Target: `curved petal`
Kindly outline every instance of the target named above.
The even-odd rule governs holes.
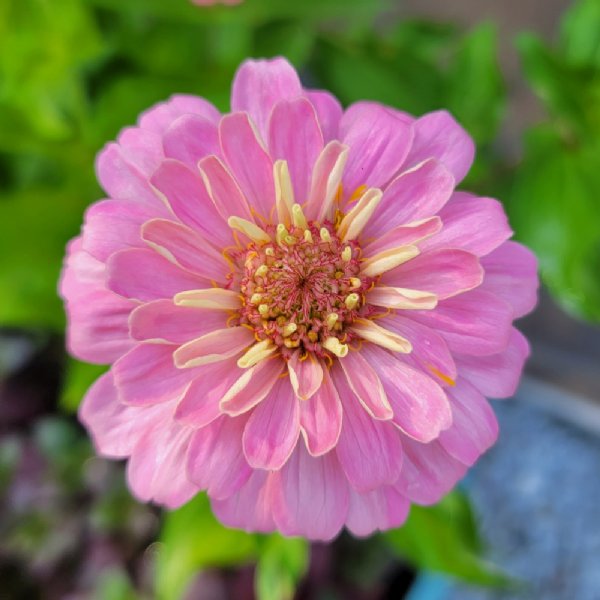
[[[461,250],[430,250],[400,265],[393,270],[384,274],[382,282],[387,285],[421,290],[435,293],[440,300],[468,291],[480,285],[483,280],[484,272],[476,256]]]
[[[137,307],[131,314],[129,318],[130,335],[135,340],[165,342],[175,344],[182,344],[213,331],[225,328],[227,320],[227,314],[222,311],[192,308],[175,305],[171,299],[164,299],[150,302]]]
[[[136,127],[127,127],[120,132],[117,139],[117,142],[126,160],[137,168],[143,175],[147,176],[155,170],[164,158],[161,136],[155,132]]]
[[[249,479],[238,491],[227,498],[222,500],[212,500],[211,504],[214,513],[223,524],[229,527],[241,529],[250,532],[268,533],[276,529],[273,519],[270,478],[272,477],[268,472],[254,469]]]
[[[282,159],[287,161],[292,184],[297,202],[303,204],[308,198],[311,174],[316,160],[324,146],[323,135],[321,131],[313,105],[305,98],[300,97],[293,100],[282,100],[276,104],[270,116],[268,132],[268,143],[271,156],[274,160]]]
[[[285,536],[302,536],[314,540],[330,540],[338,534],[344,523],[348,508],[348,485],[334,453],[316,458],[311,456],[300,443],[285,466],[273,476],[273,514],[278,527]]]
[[[452,426],[440,434],[439,441],[442,446],[450,455],[468,466],[473,465],[478,458],[495,443],[498,435],[498,423],[491,407],[487,400],[471,385],[464,378],[457,382],[456,387],[449,391],[452,409]]]
[[[439,213],[443,226],[442,230],[435,236],[423,242],[420,246],[422,250],[441,248],[459,248],[479,256],[488,254],[508,239],[513,233],[509,226],[507,217],[501,204],[496,200],[489,198],[479,197],[463,192],[456,192]]]
[[[201,489],[206,489],[212,499],[222,499],[227,498],[239,491],[242,486],[248,481],[253,472],[245,459],[241,442],[243,430],[246,422],[246,418],[236,418],[222,417],[211,425],[195,432],[191,440],[187,456],[187,472],[189,479]]]
[[[532,311],[537,302],[537,293],[539,282],[537,273],[538,267],[537,258],[528,248],[516,242],[508,241],[486,256],[482,258],[481,263],[485,270],[485,276],[481,289],[488,291],[508,302],[514,308],[514,317],[518,318]]]
[[[276,382],[269,394],[253,411],[244,430],[243,439],[244,451],[249,464],[255,469],[278,470],[286,463],[296,445],[300,431],[299,422],[299,401],[293,393],[287,379],[281,379]]]
[[[143,112],[138,121],[140,127],[159,134],[163,134],[180,116],[187,114],[191,114],[198,115],[212,122],[216,122],[220,117],[219,111],[209,102],[203,98],[194,95],[178,94],[172,96],[165,102],[160,103]]]
[[[513,328],[507,348],[502,353],[486,356],[456,356],[458,371],[460,376],[465,378],[487,397],[504,398],[513,396],[517,389],[524,365],[530,353],[528,341],[517,329]]]
[[[435,160],[431,159],[420,164],[402,173],[392,181],[384,192],[381,202],[373,217],[364,230],[364,236],[377,238],[386,232],[403,225],[435,216],[450,198],[453,192],[455,184],[454,178],[444,165]]]
[[[386,394],[385,390],[376,372],[368,361],[362,356],[360,352],[351,352],[342,360],[340,360],[340,365],[346,377],[348,384],[362,405],[372,418],[383,420],[390,420],[394,415]]]
[[[287,60],[279,58],[268,60],[247,60],[241,65],[236,74],[233,82],[231,100],[231,107],[233,112],[244,111],[249,113],[266,141],[268,119],[275,104],[281,100],[294,98],[302,95],[302,87],[296,72]]]
[[[417,164],[429,158],[435,158],[445,165],[454,176],[456,184],[460,183],[469,170],[473,161],[475,152],[475,146],[470,136],[447,111],[440,110],[426,114],[415,121],[414,126],[415,133],[413,145],[405,163],[407,167]]]
[[[300,400],[306,401],[319,390],[323,380],[324,369],[320,361],[309,354],[305,358],[301,360],[299,351],[295,351],[291,356],[287,363],[291,384],[294,391]]]
[[[369,491],[382,485],[394,483],[399,476],[402,466],[402,447],[399,433],[392,424],[375,420],[367,414],[350,388],[340,367],[334,366],[332,370],[333,379],[343,405],[344,415],[341,434],[335,450],[343,470],[352,486],[359,491]]]
[[[452,413],[450,403],[444,391],[432,378],[405,364],[389,353],[382,349],[375,347],[366,347],[363,351],[364,355],[377,373],[383,385],[393,412],[393,422],[407,435],[421,442],[428,442],[438,437],[441,431],[446,429],[452,424]]]
[[[177,292],[205,287],[209,285],[206,280],[179,267],[152,250],[134,248],[117,252],[110,257],[107,263],[107,287],[117,294],[126,298],[142,301],[148,301],[173,297]]]
[[[120,400],[125,403],[136,406],[146,406],[178,399],[195,376],[197,372],[192,369],[177,369],[173,363],[173,353],[177,346],[173,345],[143,343],[136,346],[113,365],[113,372],[115,384],[118,390]]]
[[[363,493],[351,491],[348,515],[346,525],[353,534],[360,537],[365,537],[379,530],[383,531],[392,528],[398,527],[404,523],[409,513],[410,504],[408,500],[394,488],[389,485],[378,489]]]
[[[412,144],[413,136],[412,125],[399,117],[392,111],[383,106],[373,102],[357,102],[346,110],[340,122],[340,141],[349,146],[350,150],[343,181],[344,190],[349,196],[360,186],[381,188],[395,176],[404,162]]]
[[[182,162],[193,171],[197,168],[198,162],[203,158],[209,155],[218,154],[220,150],[217,127],[215,122],[201,116],[193,114],[188,114],[180,117],[171,124],[164,134],[162,140],[165,156]]]
[[[273,161],[259,141],[250,119],[246,113],[232,113],[222,118],[219,127],[220,142],[223,155],[243,194],[250,206],[254,207],[262,219],[268,220],[275,205],[275,187],[273,175]]]
[[[312,104],[316,112],[325,143],[338,138],[339,124],[343,114],[343,110],[341,104],[333,95],[328,92],[319,90],[309,90],[304,93]]]
[[[322,384],[316,393],[307,400],[300,403],[300,422],[301,430],[308,452],[313,456],[319,456],[327,453],[336,446],[341,432],[343,409],[338,393],[327,371],[325,371]]]
[[[471,355],[486,355],[493,354],[503,351],[507,346],[511,333],[512,322],[514,317],[512,307],[500,298],[479,289],[476,289],[440,302],[434,311],[416,311],[411,314],[411,318],[435,330],[443,336],[451,351]]]
[[[438,233],[442,227],[442,220],[438,217],[431,217],[429,218],[399,226],[389,230],[384,234],[378,237],[363,247],[364,256],[368,258],[372,256],[392,249],[414,244],[418,244],[420,251],[423,246],[423,241]]]

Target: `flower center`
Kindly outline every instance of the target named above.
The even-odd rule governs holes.
[[[293,224],[288,230],[283,224],[266,228],[277,241],[264,243],[252,242],[246,252],[242,274],[241,289],[244,298],[239,322],[252,326],[259,341],[270,339],[280,349],[284,357],[289,356],[294,349],[314,353],[321,358],[330,354],[344,355],[353,335],[346,327],[366,310],[363,295],[371,285],[373,278],[359,278],[360,268],[359,262],[360,248],[356,240],[342,243],[332,223],[326,221],[323,226],[310,221],[303,228]]]

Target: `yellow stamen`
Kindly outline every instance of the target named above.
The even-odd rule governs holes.
[[[270,256],[274,256],[275,253],[273,248],[270,247],[265,249],[265,255]]]
[[[360,279],[355,277],[351,277],[350,280],[351,288],[353,289],[357,289],[361,287],[362,283]]]
[[[255,242],[260,243],[266,243],[271,241],[271,237],[262,229],[253,223],[239,217],[233,216],[228,219],[228,225],[233,229],[239,231]]]
[[[308,243],[313,243],[313,238],[310,230],[306,229],[304,232],[304,240]]]
[[[279,223],[277,226],[276,231],[276,240],[279,245],[283,245],[285,237],[289,235],[288,231],[283,223]]]
[[[346,307],[350,310],[354,309],[357,305],[360,299],[359,295],[355,293],[351,293],[351,294],[347,296],[344,302],[345,302]]]
[[[337,337],[328,337],[323,343],[323,347],[335,355],[341,358],[345,357],[348,353],[348,344],[341,344]]]
[[[337,322],[340,316],[336,313],[331,313],[327,316],[326,320],[326,324],[329,329],[333,328]]]
[[[350,247],[346,246],[342,252],[341,257],[343,261],[348,262],[351,260],[352,256],[352,251]]]
[[[268,268],[266,265],[262,264],[257,268],[255,272],[255,276],[260,277],[264,277],[268,272]]]
[[[262,299],[262,295],[257,293],[255,293],[251,296],[250,301],[250,303],[254,305],[258,305],[261,301]]]
[[[293,245],[298,241],[294,236],[290,235],[286,235],[284,238],[284,242],[288,245]]]
[[[243,369],[248,368],[256,364],[271,355],[277,348],[269,338],[255,344],[237,361],[237,365]]]
[[[324,227],[323,226],[320,230],[320,237],[323,242],[330,242],[331,240],[331,236],[329,231]]]
[[[266,304],[261,304],[258,306],[258,310],[262,317],[263,315],[263,317],[269,314],[269,306]]]
[[[283,337],[288,337],[297,331],[297,324],[295,323],[289,323],[283,327],[283,329],[282,333]]]
[[[297,227],[304,229],[308,228],[308,224],[304,214],[302,208],[299,204],[294,204],[292,207],[292,218],[293,224]]]

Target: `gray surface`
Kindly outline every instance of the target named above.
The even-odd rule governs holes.
[[[521,398],[514,401],[496,402],[494,406],[500,421],[501,432],[499,442],[471,472],[467,482],[480,522],[482,534],[489,546],[489,557],[513,576],[526,582],[526,589],[518,592],[505,592],[475,589],[453,584],[449,593],[441,594],[445,600],[506,600],[511,599],[562,600],[600,600],[600,437],[570,424]],[[520,394],[543,394],[544,386],[525,385]],[[544,405],[544,398],[533,398],[536,404]]]

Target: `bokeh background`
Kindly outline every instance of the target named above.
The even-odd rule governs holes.
[[[600,53],[600,0],[453,0],[248,0],[236,7],[199,8],[183,0],[0,0],[0,599],[141,600],[316,599],[502,600],[528,598],[593,600],[600,597],[600,377]],[[232,75],[243,58],[284,55],[297,66],[306,85],[330,89],[346,104],[359,99],[377,100],[416,114],[448,107],[473,136],[478,146],[477,162],[462,187],[503,200],[517,238],[538,252],[544,286],[538,311],[521,324],[532,341],[533,354],[516,400],[495,403],[501,425],[501,438],[456,491],[434,508],[414,508],[405,527],[363,541],[344,534],[330,546],[223,529],[212,516],[203,496],[171,514],[133,501],[124,483],[123,465],[96,458],[75,414],[84,391],[104,368],[78,363],[64,353],[64,316],[56,288],[66,241],[78,232],[85,207],[102,195],[92,170],[96,152],[151,104],[181,92],[203,95],[226,111]]]

